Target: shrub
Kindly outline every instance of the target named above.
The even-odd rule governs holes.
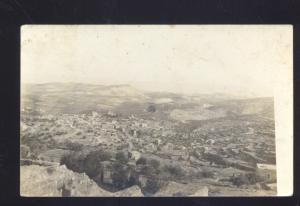
[[[212,154],[206,153],[208,154],[204,154],[204,158],[211,162],[212,163],[214,162],[215,164],[222,165],[226,165],[228,164],[222,157],[218,155]]]
[[[85,163],[86,157],[83,153],[79,152],[71,152],[69,153],[64,155],[61,159],[60,164],[63,165],[63,164],[67,166],[66,167],[74,171],[81,173],[85,171]]]
[[[135,181],[132,176],[132,179],[131,177],[131,172],[129,168],[122,165],[123,164],[118,163],[114,163],[112,166],[112,172],[113,170],[112,176],[113,184],[116,190],[117,189],[121,189],[132,186],[134,183],[135,185]]]
[[[159,161],[155,159],[151,159],[149,162],[149,165],[156,169],[158,169],[160,165],[160,162]]]
[[[246,173],[245,175],[247,178],[250,184],[255,184],[255,183],[263,181],[262,177],[258,176],[257,174],[252,172],[253,173]]]
[[[127,163],[128,161],[128,157],[125,153],[121,151],[122,152],[117,152],[116,155],[116,160],[120,161],[122,163]]]
[[[206,178],[213,178],[214,177],[214,173],[209,171],[203,171],[201,172],[203,177]]]
[[[151,178],[147,179],[146,185],[143,189],[144,192],[152,194],[156,193],[161,187],[161,182],[157,179],[153,178],[149,179]]]
[[[85,170],[88,175],[92,177],[94,177],[98,175],[101,172],[102,168],[101,162],[105,161],[110,160],[111,156],[111,154],[105,151],[99,150],[95,151],[94,151],[88,154],[86,157],[84,165],[85,165]]]
[[[145,175],[145,176],[152,177],[158,172],[154,167],[147,165],[143,167],[141,173]]]
[[[258,175],[254,173],[247,173],[245,174],[240,174],[240,175],[235,177],[231,177],[230,179],[233,184],[237,186],[245,185],[249,185],[254,184],[263,180]]]
[[[203,168],[201,172],[200,172],[203,178],[213,178],[214,177],[214,173],[213,172],[208,170],[205,168]]]
[[[83,145],[75,142],[72,142],[68,140],[68,141],[65,142],[65,146],[69,149],[74,151],[78,151],[82,150]]]
[[[148,106],[147,111],[149,112],[153,112],[151,113],[156,112],[156,107],[153,105],[149,105],[151,106]]]
[[[137,165],[141,164],[142,165],[146,165],[147,163],[147,159],[144,157],[140,157],[136,162]]]
[[[176,165],[166,165],[164,168],[166,171],[170,173],[173,177],[180,178],[184,176],[185,175],[184,171],[180,166]]]

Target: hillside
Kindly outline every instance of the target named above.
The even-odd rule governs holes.
[[[220,196],[233,194],[252,195],[276,194],[276,169],[262,171],[256,165],[266,164],[276,168],[274,111],[273,98],[257,98],[245,99],[219,94],[190,95],[161,92],[150,92],[140,91],[129,85],[118,85],[110,86],[68,83],[52,83],[50,84],[28,85],[22,91],[20,150],[21,162],[21,194],[25,196],[178,196]]]
[[[77,113],[89,111],[106,111],[114,108],[124,102],[143,102],[147,100],[147,98],[143,93],[128,85],[118,85],[110,86],[96,85],[72,83],[46,83],[48,84],[24,85],[22,88],[22,92],[21,96],[22,100],[22,108],[37,109],[42,112],[55,113]]]
[[[181,121],[192,120],[205,120],[214,118],[225,117],[229,115],[240,115],[259,114],[270,117],[273,117],[273,98],[237,99],[223,94],[201,95],[189,95],[161,92],[147,92],[141,91],[129,85],[114,85],[110,86],[74,83],[47,83],[45,84],[30,84],[22,85],[22,91],[21,95],[22,101],[21,105],[23,111],[28,111],[32,113],[65,114],[75,114],[96,111],[101,113],[111,111],[126,115],[140,115],[144,118],[145,117],[168,118]],[[156,107],[157,113],[148,114],[147,110],[150,104]]]

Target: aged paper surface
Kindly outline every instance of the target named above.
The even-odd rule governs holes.
[[[26,25],[21,27],[21,139],[20,192],[22,196],[276,196],[287,196],[293,194],[293,33],[291,25]]]

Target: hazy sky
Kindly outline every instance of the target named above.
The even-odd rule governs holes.
[[[184,26],[140,26],[136,25],[128,26],[27,26],[22,26],[21,47],[21,83],[70,82],[77,82],[108,85],[115,84],[129,84],[143,90],[164,91],[187,93],[213,93],[218,92],[238,95],[273,96],[273,84],[280,75],[280,71],[290,69],[292,64],[292,27],[288,26]]]

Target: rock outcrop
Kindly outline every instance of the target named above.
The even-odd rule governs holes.
[[[43,197],[48,196],[52,197],[67,196],[99,196],[103,197],[122,196],[143,196],[142,192],[138,186],[134,186],[118,192],[113,193],[105,190],[101,188],[92,180],[84,173],[77,173],[67,169],[64,165],[58,166],[47,166],[49,167],[34,165],[27,166],[21,166],[20,169],[21,178],[20,181],[20,192],[21,196],[26,196]]]

